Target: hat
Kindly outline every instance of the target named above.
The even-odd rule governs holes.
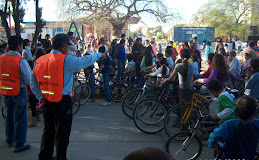
[[[72,45],[70,42],[69,36],[66,34],[58,34],[53,38],[52,45],[53,43],[52,47],[53,49],[57,49],[61,47],[62,45],[67,44]]]
[[[70,39],[68,35],[66,34],[57,34],[53,39],[53,45],[56,43],[62,44],[60,45],[66,44],[73,45],[70,43]]]

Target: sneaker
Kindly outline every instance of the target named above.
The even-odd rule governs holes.
[[[108,106],[112,104],[111,102],[105,102],[101,105],[104,106]]]
[[[25,145],[25,147],[19,150],[15,149],[14,152],[19,152],[27,150],[31,148],[31,145]]]
[[[88,102],[95,102],[95,99],[89,99]]]

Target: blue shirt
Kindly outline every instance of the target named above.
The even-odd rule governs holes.
[[[91,65],[101,57],[103,55],[100,53],[95,53],[97,54],[87,55],[83,57],[77,57],[69,55],[67,55],[64,61],[64,69],[63,88],[62,95],[68,95],[72,96],[73,78],[73,73],[79,70],[87,67]],[[35,76],[34,71],[31,75],[31,88],[33,92],[37,99],[44,98],[44,97],[40,88],[38,84],[38,82]],[[60,51],[56,50],[52,50],[50,54],[53,53],[57,53],[62,54]]]
[[[172,67],[172,71],[170,73],[171,75],[173,71],[175,66],[175,62],[173,60],[171,56],[169,57],[166,58],[166,59],[169,66]]]
[[[245,85],[245,90],[244,94],[250,96],[255,97],[253,98],[259,99],[259,72],[254,73],[246,82]]]
[[[126,54],[125,47],[120,45],[118,45],[115,52],[115,57],[116,55],[117,60],[126,61]]]
[[[195,76],[199,75],[199,67],[198,62],[193,62],[193,67],[194,71],[193,75]]]
[[[215,146],[216,141],[219,140],[225,142],[225,147],[224,147],[227,154],[224,158],[231,159],[238,159],[253,160],[254,156],[255,156],[256,148],[259,137],[259,120],[252,120],[247,122],[237,119],[233,120],[229,120],[216,129],[211,133],[208,141],[208,145],[210,148],[214,148]]]
[[[20,80],[21,80],[20,84],[20,88],[24,88],[28,86],[29,84],[30,86],[30,81],[31,69],[27,61],[28,60],[22,59],[20,61],[20,78],[21,76]],[[11,56],[14,55],[21,55],[20,53],[16,51],[11,50],[6,54]]]
[[[110,63],[110,58],[106,52],[105,56],[106,54],[106,59],[103,60],[99,60],[98,63],[99,67],[102,65],[104,65],[104,67],[101,71],[102,74],[109,73],[110,71],[110,67],[111,61]]]

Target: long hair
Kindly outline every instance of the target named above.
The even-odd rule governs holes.
[[[159,64],[160,62],[161,67],[163,67],[162,71],[162,75],[163,77],[167,75],[167,67],[166,66],[167,62],[166,58],[160,58]]]
[[[183,78],[184,84],[187,80],[188,66],[188,60],[190,57],[190,51],[187,49],[182,49],[181,52],[181,57],[183,60],[182,65],[183,63]]]
[[[218,51],[219,49],[219,54],[222,54],[223,56],[227,56],[227,54],[224,48],[219,48]]]
[[[220,77],[222,78],[222,80],[226,82],[230,80],[228,69],[228,67],[226,63],[225,58],[222,54],[217,54],[213,57],[212,68],[213,69],[218,69]]]
[[[150,46],[146,48],[145,51],[145,67],[151,66],[153,64],[152,57],[152,53],[151,55],[152,49],[152,47]]]
[[[44,55],[45,55],[44,50],[41,48],[37,48],[35,52],[36,61],[39,57],[40,57]]]

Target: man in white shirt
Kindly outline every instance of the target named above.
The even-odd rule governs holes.
[[[241,49],[242,43],[240,39],[238,39],[236,43],[237,48],[237,52],[240,53],[241,51]]]
[[[197,45],[197,50],[199,50],[201,55],[202,55],[202,51],[199,43],[198,42],[198,38],[196,37],[193,38],[193,43],[196,43]]]

